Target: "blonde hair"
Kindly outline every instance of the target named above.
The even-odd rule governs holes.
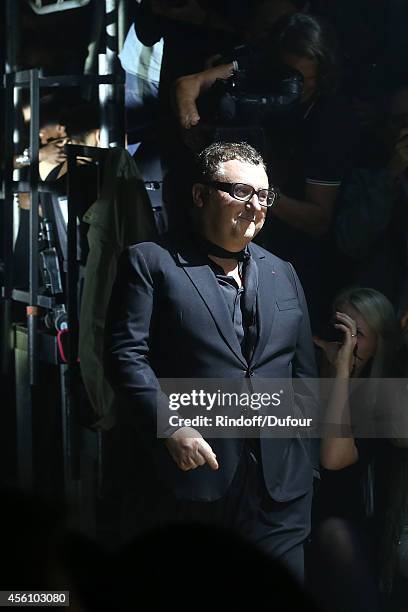
[[[377,334],[377,346],[370,372],[370,378],[382,378],[388,376],[392,376],[395,370],[400,338],[398,323],[394,309],[390,301],[382,293],[370,288],[349,287],[338,294],[334,300],[333,304],[334,310],[341,310],[341,306],[345,304],[349,304],[359,312],[372,330]]]

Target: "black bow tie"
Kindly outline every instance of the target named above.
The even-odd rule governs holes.
[[[250,255],[247,249],[235,252],[229,251],[215,244],[200,236],[199,239],[199,246],[207,255],[211,255],[215,257],[223,258],[228,259],[235,259],[242,262],[247,260],[250,256]]]

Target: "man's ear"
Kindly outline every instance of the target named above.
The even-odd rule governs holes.
[[[193,201],[196,207],[203,207],[205,202],[207,190],[206,191],[206,186],[201,183],[194,183],[192,189],[192,195]]]

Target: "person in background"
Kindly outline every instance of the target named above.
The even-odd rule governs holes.
[[[313,507],[312,555],[310,561],[310,572],[313,589],[325,608],[341,612],[348,610],[358,612],[380,610],[380,598],[376,576],[375,562],[378,542],[376,535],[384,513],[384,469],[387,464],[387,445],[382,439],[373,439],[382,415],[378,415],[382,390],[381,379],[395,375],[398,358],[398,326],[392,305],[386,297],[371,288],[349,288],[340,293],[333,303],[335,328],[342,336],[342,342],[329,342],[316,337],[314,341],[321,349],[330,367],[333,378],[323,422],[321,449],[321,462],[323,469],[320,484]]]
[[[40,178],[43,180],[53,167],[66,160],[66,156],[63,148],[67,141],[67,136],[65,127],[61,122],[61,116],[64,110],[66,104],[61,97],[54,94],[47,94],[40,99],[39,132],[39,168]],[[30,153],[28,146],[22,154],[14,156],[14,168],[19,169],[27,167],[31,164]],[[29,125],[31,118],[31,111],[30,106],[27,102],[22,108],[24,125]]]
[[[41,180],[46,180],[50,173],[65,163],[66,157],[64,147],[67,142],[67,133],[62,117],[65,108],[75,99],[68,94],[61,94],[47,94],[40,99],[39,118],[39,165],[38,169]],[[29,234],[29,219],[30,197],[28,192],[20,192],[18,196],[19,210],[19,225],[14,250],[14,280],[16,287],[28,288]],[[31,164],[30,151],[27,147],[21,155],[14,156],[14,167],[24,172],[28,171]],[[30,124],[31,114],[30,104],[27,102],[23,104],[23,120],[26,125]],[[42,215],[41,206],[38,213]]]
[[[133,155],[136,151],[139,143],[143,136],[143,129],[152,127],[156,121],[161,66],[163,50],[163,43],[162,39],[150,47],[143,45],[137,36],[133,23],[129,30],[119,56],[122,67],[126,71],[125,94],[126,122],[126,130],[128,138],[128,150]]]
[[[338,208],[334,225],[334,232],[339,250],[348,258],[345,262],[348,278],[351,283],[361,286],[369,286],[385,294],[397,309],[407,280],[408,253],[407,248],[408,216],[407,209],[408,193],[408,83],[393,84],[390,91],[386,93],[380,143],[375,150],[376,154],[374,159],[364,167],[355,168],[343,184],[338,203]]]
[[[399,396],[394,400],[397,404],[398,423],[395,429],[394,436],[389,438],[390,444],[390,459],[386,492],[385,514],[380,541],[380,585],[390,609],[402,612],[405,608],[408,595],[408,429],[407,390],[404,380],[408,375],[408,296],[406,292],[403,299],[399,315],[400,329],[403,343],[401,361],[402,386],[399,387]]]

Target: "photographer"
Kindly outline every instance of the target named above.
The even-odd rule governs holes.
[[[64,122],[62,118],[65,108],[73,103],[74,98],[67,90],[60,93],[46,94],[40,98],[39,119],[39,141],[40,145],[38,159],[39,163],[38,168],[41,180],[45,180],[57,168],[67,160],[64,147],[68,139]],[[17,287],[27,288],[29,272],[28,267],[29,252],[28,248],[30,196],[28,192],[21,192],[18,194],[19,212],[18,231],[14,251],[14,268],[15,272],[14,281]],[[32,162],[28,146],[21,154],[14,157],[14,167],[28,173]],[[22,106],[23,120],[25,127],[31,122],[31,108],[27,99]],[[38,212],[42,216],[41,205]]]
[[[64,146],[67,141],[67,136],[65,128],[61,120],[61,115],[66,104],[62,97],[55,94],[47,94],[40,99],[39,136],[40,149],[39,150],[39,171],[40,177],[43,181],[49,172],[57,165],[65,161],[66,157],[64,150]],[[30,152],[27,147],[22,153],[14,156],[14,168],[18,169],[27,168],[31,163]],[[31,122],[31,108],[27,101],[22,108],[22,117],[25,127]]]

